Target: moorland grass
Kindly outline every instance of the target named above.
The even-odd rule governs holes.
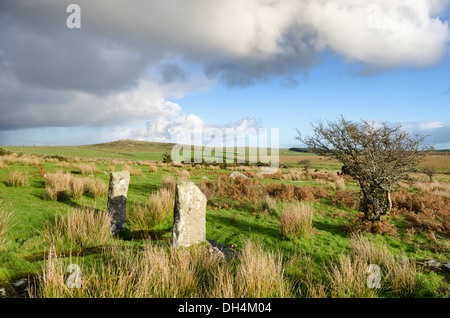
[[[29,177],[27,172],[21,172],[17,170],[13,171],[11,171],[9,175],[9,179],[8,184],[13,187],[17,187],[28,186],[29,184]]]
[[[394,281],[394,276],[384,276],[382,287],[374,292],[365,290],[351,294],[344,283],[350,275],[362,275],[367,279],[368,273],[346,272],[367,259],[351,234],[345,231],[345,227],[357,214],[354,195],[358,189],[352,180],[344,179],[345,192],[336,184],[335,171],[309,172],[310,177],[291,181],[287,167],[279,171],[279,179],[260,174],[255,169],[245,172],[251,180],[233,182],[225,177],[233,170],[207,167],[173,166],[152,163],[157,169],[141,169],[143,175],[137,174],[132,177],[128,194],[129,218],[134,205],[147,205],[151,196],[164,188],[173,194],[176,177],[189,168],[189,179],[200,186],[203,192],[208,192],[207,226],[207,239],[244,251],[246,247],[242,239],[247,238],[262,248],[266,265],[281,276],[285,286],[277,291],[265,292],[245,279],[237,270],[244,259],[217,262],[202,253],[198,255],[178,254],[191,261],[183,265],[167,246],[168,232],[159,242],[139,237],[126,241],[118,239],[103,242],[107,255],[110,248],[119,245],[114,262],[101,253],[90,256],[78,256],[87,280],[84,291],[67,290],[57,292],[64,297],[102,295],[120,295],[166,297],[172,295],[249,297],[249,295],[267,295],[275,297],[330,297],[338,295],[353,297],[403,297],[431,295],[437,297],[445,295],[445,279],[437,273],[423,272],[411,262],[415,259],[447,260],[450,252],[444,247],[446,210],[436,211],[435,206],[446,207],[436,186],[429,189],[408,187],[408,194],[394,199],[395,212],[388,222],[398,230],[397,235],[364,233],[368,241],[384,244],[385,259],[390,259],[389,253],[394,256],[395,262],[379,262],[383,273],[395,272],[399,279]],[[42,257],[33,257],[48,251],[55,243],[58,250],[69,250],[76,245],[80,249],[102,243],[99,237],[91,242],[82,240],[83,235],[68,234],[68,219],[76,228],[74,218],[83,216],[74,212],[84,206],[101,210],[106,209],[106,195],[93,195],[80,180],[94,179],[82,176],[78,168],[74,170],[73,164],[95,165],[97,171],[117,171],[127,164],[133,167],[132,162],[122,159],[87,160],[71,158],[41,157],[28,164],[11,155],[11,160],[4,161],[0,173],[0,188],[4,203],[14,210],[14,227],[9,230],[7,257],[1,257],[0,279],[29,273],[45,274]],[[293,239],[284,237],[280,231],[280,218],[284,205],[288,203],[309,202],[315,211],[312,217],[314,235]],[[153,290],[143,282],[139,286],[134,275],[150,269],[137,261],[151,256],[162,262],[160,269],[168,269],[175,283],[183,287],[176,289],[163,285]],[[47,200],[45,186],[49,183],[47,175],[59,172],[71,175],[69,183],[66,200]],[[126,226],[133,232],[171,226],[171,210],[163,207],[165,218],[155,217],[153,221],[132,222],[130,218]],[[9,173],[15,170],[29,174],[29,185],[25,187],[9,187]],[[330,273],[341,273],[342,290],[331,288]],[[122,256],[131,253],[138,269],[133,269]],[[70,260],[56,255],[60,264],[61,276]],[[108,174],[93,173],[106,187],[109,179]],[[46,238],[45,229],[60,231],[58,237]],[[429,217],[428,224],[412,218],[412,214]],[[180,264],[187,275],[177,274],[173,264]],[[263,201],[265,194],[278,201],[276,205]],[[49,296],[57,293],[50,291],[65,287],[61,285],[40,294]],[[116,275],[126,267],[131,271],[122,278]],[[261,213],[262,205],[275,207],[268,213]],[[118,278],[110,288],[105,287],[112,277]],[[153,249],[149,256],[142,255],[142,250]],[[244,287],[239,290],[236,280],[238,276]],[[86,218],[83,222],[95,224],[93,218]],[[118,286],[127,286],[121,295]],[[201,264],[195,260],[196,256],[203,260]],[[359,245],[369,244],[361,239]],[[265,285],[270,286],[274,283],[269,280]],[[430,236],[435,232],[436,242]],[[419,209],[424,202],[425,210]],[[207,268],[203,264],[213,264]],[[95,275],[103,279],[95,280]],[[208,175],[209,180],[201,178]],[[42,172],[47,172],[45,179]]]

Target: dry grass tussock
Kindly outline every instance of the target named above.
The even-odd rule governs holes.
[[[14,153],[9,155],[2,157],[2,161],[6,164],[21,164],[25,166],[37,166],[41,164],[43,164],[43,159],[33,155],[26,155],[20,156]]]
[[[177,170],[178,178],[178,182],[185,181],[189,181],[190,179],[190,174],[188,170],[179,170],[178,172]]]
[[[56,167],[61,168],[72,168],[72,166],[69,162],[63,161],[62,162],[58,162],[56,165]]]
[[[269,214],[274,212],[277,208],[277,200],[274,198],[268,195],[262,195],[260,198],[259,204],[260,206],[260,210],[262,213],[266,213]]]
[[[282,297],[290,293],[290,285],[286,283],[280,254],[264,250],[260,244],[251,242],[246,242],[241,253],[238,258],[239,263],[236,270],[221,258],[210,252],[207,246],[202,245],[189,248],[171,249],[146,243],[143,250],[117,246],[106,249],[102,256],[102,265],[95,265],[79,264],[81,276],[79,288],[70,288],[67,283],[67,266],[72,263],[80,262],[70,258],[58,258],[56,253],[49,253],[49,257],[44,265],[42,273],[37,279],[37,288],[32,292],[32,297],[52,297],[146,298],[206,298],[210,297],[219,298],[252,297]]]
[[[28,172],[21,172],[17,170],[10,172],[9,175],[8,185],[13,187],[17,187],[28,186],[29,184],[29,177]]]
[[[415,262],[410,260],[403,254],[394,257],[385,244],[373,242],[361,234],[357,234],[352,236],[350,240],[351,246],[350,255],[344,254],[331,262],[327,272],[329,283],[329,291],[331,297],[345,298],[350,297],[377,297],[378,289],[382,290],[387,294],[393,297],[409,297],[413,296],[418,284],[418,274]]]
[[[343,185],[345,185],[345,180],[351,179],[351,177],[347,175],[340,176],[335,173],[327,171],[307,171],[296,168],[288,168],[282,175],[282,179],[287,180],[295,181],[308,180],[313,180],[317,182],[328,182],[337,183],[339,189]]]
[[[72,195],[77,198],[80,198],[84,193],[88,192],[95,198],[104,196],[107,194],[108,188],[106,184],[100,179],[81,177],[74,177],[68,172],[57,171],[53,173],[49,172],[46,173],[46,180],[45,189],[47,197],[52,200],[66,200]]]
[[[151,228],[156,225],[162,223],[167,217],[173,213],[174,203],[174,192],[169,190],[166,188],[162,188],[150,195],[147,202],[140,204],[134,204],[127,215],[127,223],[134,229],[142,230]]]
[[[396,184],[398,188],[403,189],[408,189],[410,186],[410,184],[406,182],[402,181],[398,182]]]
[[[291,293],[292,288],[284,276],[284,269],[280,252],[266,251],[260,243],[249,240],[245,241],[239,257],[240,262],[237,269],[236,279],[237,295],[239,297],[261,298],[270,297],[285,297]]]
[[[86,184],[86,179],[84,178],[73,178],[72,176],[71,181],[71,185],[70,183],[72,193],[75,198],[79,198],[84,194],[87,189]]]
[[[71,176],[69,172],[65,173],[61,171],[58,171],[53,173],[47,172],[45,175],[46,180],[45,187],[46,196],[52,200],[66,200],[69,196],[67,191],[70,190],[70,184]]]
[[[436,181],[432,182],[416,182],[411,186],[416,189],[422,192],[432,193],[446,197],[450,197],[450,182],[439,182]]]
[[[311,205],[303,203],[287,203],[284,207],[279,219],[280,225],[280,230],[283,236],[291,239],[296,238],[304,238],[314,234],[313,220],[314,209]]]
[[[299,169],[290,168],[282,174],[282,178],[285,180],[298,181],[304,180],[307,178],[305,172]]]
[[[345,191],[346,190],[345,179],[342,177],[337,177],[334,182],[336,186],[336,190],[337,189],[341,191]]]
[[[83,180],[85,181],[87,191],[91,193],[91,194],[94,198],[107,196],[108,190],[108,186],[100,179],[87,179]],[[73,183],[74,177],[73,179],[72,177],[72,185]]]
[[[123,165],[127,164],[127,161],[125,160],[116,159],[112,159],[111,162],[112,165]]]
[[[146,178],[146,177],[140,168],[135,168],[129,165],[124,165],[122,168],[122,170],[127,171],[129,171],[131,177],[132,176],[140,176],[144,178]]]
[[[85,193],[89,192],[94,198],[106,196],[108,191],[108,187],[102,180],[98,179],[71,177],[70,184],[71,190],[74,197],[79,198]]]
[[[375,264],[381,267],[381,288],[385,288],[387,292],[397,296],[410,297],[414,295],[414,291],[417,286],[418,279],[417,272],[417,268],[414,260],[409,260],[405,254],[399,253],[394,254],[390,251],[385,243],[373,241],[368,237],[361,234],[357,234],[352,236],[350,240],[351,246],[351,254],[353,259],[360,259],[367,264]]]
[[[294,266],[300,257],[295,256],[283,263],[281,252],[266,250],[262,244],[247,239],[243,241],[242,248],[234,262],[228,262],[211,252],[206,244],[185,248],[175,249],[147,242],[142,249],[117,245],[105,248],[99,259],[101,263],[94,264],[90,263],[84,264],[71,258],[58,258],[58,253],[49,253],[49,259],[44,263],[42,273],[37,279],[37,287],[30,296],[35,297],[85,297],[114,298],[118,297],[137,298],[209,298],[239,298],[292,297],[300,293],[294,286],[295,279],[286,274],[286,268]],[[302,264],[306,276],[298,282],[307,289],[307,297],[378,297],[381,293],[393,297],[410,297],[414,295],[418,286],[418,273],[415,263],[403,255],[394,256],[387,248],[386,244],[375,242],[362,235],[353,235],[350,240],[350,252],[339,257],[326,264],[325,277],[314,276],[311,257]],[[67,265],[76,263],[80,266],[81,278],[79,288],[70,288],[68,284]],[[379,284],[378,288],[370,288],[370,284]]]
[[[107,212],[90,207],[84,207],[80,208],[70,208],[66,215],[56,215],[53,223],[46,223],[41,234],[49,245],[55,246],[56,248],[61,249],[68,245],[75,247],[101,246],[111,242],[112,237],[110,231],[111,217]]]
[[[227,170],[236,171],[251,172],[255,172],[259,170],[259,168],[258,167],[246,166],[231,166],[227,168]]]
[[[79,170],[80,174],[85,175],[89,175],[94,174],[99,172],[99,170],[94,163],[86,164],[80,163],[78,164],[74,164],[72,167],[75,169]]]
[[[176,180],[174,176],[170,175],[167,174],[162,177],[162,188],[169,190],[171,192],[175,193],[176,184]]]

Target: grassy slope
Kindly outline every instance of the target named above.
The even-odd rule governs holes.
[[[119,140],[114,142],[75,146],[4,146],[3,148],[12,152],[45,155],[57,155],[69,157],[115,158],[120,159],[142,160],[161,161],[163,153],[171,153],[174,143],[163,143],[142,141],[130,140]],[[313,155],[291,151],[282,147],[279,152],[280,157],[293,157],[292,161],[301,160],[301,156],[309,156]]]

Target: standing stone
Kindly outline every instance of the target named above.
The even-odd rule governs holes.
[[[172,230],[171,245],[175,248],[199,243],[206,240],[206,208],[207,198],[193,182],[187,181],[182,181],[177,184],[176,187],[174,213],[174,221]]]
[[[112,217],[110,230],[112,234],[116,234],[120,232],[125,230],[126,213],[126,209],[127,193],[130,180],[130,175],[129,171],[122,171],[118,172],[113,172],[110,174],[110,178],[108,194],[107,211]]]
[[[232,172],[229,176],[229,178],[233,179],[240,178],[247,179],[247,176],[239,172],[236,171]]]

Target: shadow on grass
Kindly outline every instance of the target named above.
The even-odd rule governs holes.
[[[235,231],[229,230],[232,237],[237,231],[241,234],[246,235],[252,233],[256,233],[265,235],[271,237],[275,239],[283,239],[278,229],[260,224],[259,225],[255,218],[255,222],[250,222],[241,218],[237,217],[222,215],[216,215],[209,213],[207,216],[207,222],[220,223],[222,226],[235,229]]]
[[[61,194],[60,196],[59,194],[57,200],[53,201],[53,202],[57,202],[61,203],[73,208],[80,208],[85,207],[76,202],[66,194]],[[47,198],[45,194],[37,193],[33,194],[32,195],[44,201],[47,201],[52,202],[49,198]]]
[[[152,193],[157,191],[159,187],[153,184],[136,184],[130,183],[128,191],[130,192],[131,190],[134,194],[138,194],[139,193],[141,195],[148,196]]]
[[[105,246],[91,246],[93,247],[88,247],[77,249],[61,251],[58,251],[58,257],[80,256],[83,257],[89,255],[96,254],[100,254],[105,250]],[[40,261],[48,259],[50,253],[46,252],[38,252],[25,256],[24,259],[25,261],[32,262]]]
[[[173,228],[167,228],[169,229],[153,230],[138,230],[132,231],[131,238],[133,240],[149,240],[147,239],[154,240],[158,240],[158,241],[162,240],[164,241],[169,240],[169,238],[163,236],[166,234],[171,232]]]
[[[338,235],[344,238],[347,238],[348,236],[344,231],[342,228],[342,226],[340,226],[333,224],[326,223],[318,221],[313,221],[313,226],[319,231],[324,231],[328,232],[333,235]]]
[[[32,181],[34,185],[33,184],[33,188],[43,188],[44,190],[45,186],[45,179],[43,180],[38,180]]]

